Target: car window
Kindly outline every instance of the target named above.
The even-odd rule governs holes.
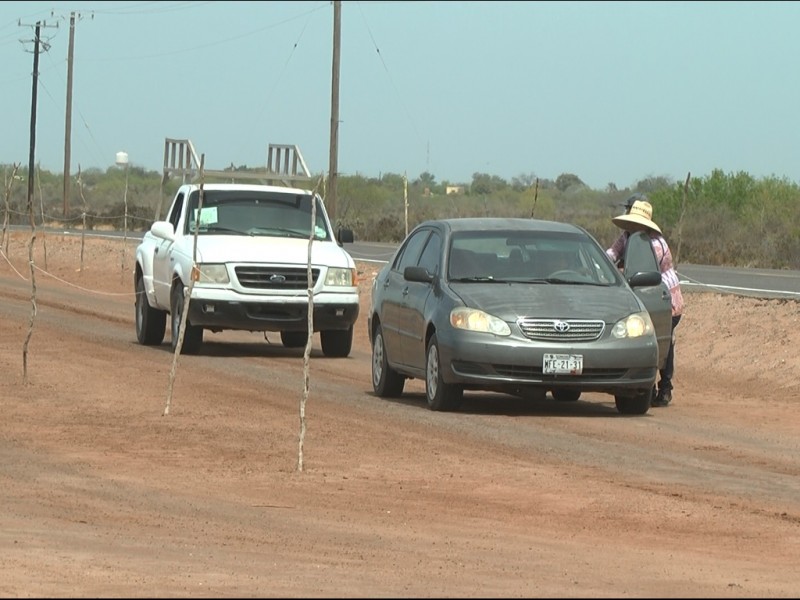
[[[602,285],[621,284],[621,278],[601,246],[586,233],[527,231],[505,231],[499,230],[457,234],[453,236],[449,258],[448,275],[450,279],[481,280],[488,278],[496,280],[523,281],[554,278],[564,282]]]
[[[393,269],[402,272],[408,266],[416,266],[421,253],[430,233],[429,229],[422,229],[411,234],[400,250],[393,266]]]
[[[418,262],[419,266],[426,268],[429,273],[434,274],[439,272],[439,265],[442,243],[440,235],[434,231],[431,234],[423,250]]]
[[[626,275],[632,275],[638,272],[645,272],[660,271],[650,238],[645,232],[635,232],[630,235],[626,245],[625,268]]]

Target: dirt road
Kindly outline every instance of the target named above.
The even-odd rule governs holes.
[[[491,394],[469,394],[458,413],[433,413],[425,407],[421,381],[408,383],[405,397],[393,402],[372,395],[365,313],[374,266],[361,264],[363,312],[350,358],[326,359],[316,343],[309,362],[305,438],[300,448],[300,406],[305,386],[303,349],[284,349],[275,334],[207,334],[203,355],[179,358],[171,398],[168,393],[173,357],[167,341],[157,349],[136,344],[131,272],[134,245],[86,239],[82,265],[80,238],[37,237],[33,267],[37,311],[30,330],[33,301],[27,235],[17,234],[0,257],[0,488],[0,595],[7,597],[163,597],[167,596],[288,597],[796,597],[800,589],[800,360],[800,307],[796,302],[693,293],[678,331],[674,404],[635,418],[618,415],[611,396],[589,395],[575,403],[522,400]],[[27,338],[27,381],[22,376]]]

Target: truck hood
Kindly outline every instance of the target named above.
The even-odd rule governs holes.
[[[644,309],[640,305],[638,298],[629,287],[608,287],[564,284],[482,283],[455,283],[450,286],[467,306],[479,308],[506,321],[512,322],[521,317],[554,318],[575,318],[602,319],[607,322],[613,322],[630,314]]]
[[[228,262],[234,256],[237,263],[300,264],[306,265],[308,258],[308,240],[304,239],[261,236],[203,235],[197,238],[197,262],[212,263]],[[327,241],[314,241],[312,247],[311,263],[315,265],[325,265],[331,267],[347,267],[354,268],[354,262],[351,256],[335,242]],[[181,249],[192,257],[194,238],[187,238],[188,247]]]

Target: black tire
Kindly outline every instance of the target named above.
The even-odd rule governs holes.
[[[347,357],[351,353],[353,338],[353,326],[345,330],[325,330],[320,332],[321,345],[323,353],[326,357],[339,358]]]
[[[294,348],[303,347],[306,345],[308,337],[308,333],[304,331],[281,331],[280,335],[283,346],[287,348]]]
[[[435,411],[456,411],[460,406],[463,399],[463,387],[444,382],[442,375],[443,369],[441,365],[437,338],[435,333],[429,341],[426,354],[426,395],[428,407]]]
[[[553,389],[551,392],[553,397],[556,401],[565,402],[572,402],[576,401],[580,398],[581,394],[580,390],[562,389]]]
[[[389,366],[388,358],[385,347],[380,325],[377,325],[373,336],[372,351],[372,378],[373,388],[376,394],[380,397],[398,397],[402,394],[405,382],[405,377],[401,375]]]
[[[165,337],[167,312],[152,308],[149,304],[144,287],[143,277],[138,276],[135,281],[135,323],[137,338],[138,342],[143,345],[158,345],[162,343]]]
[[[177,347],[180,334],[180,328],[184,307],[184,285],[179,281],[175,281],[171,294],[171,347],[174,352]],[[202,344],[203,338],[203,328],[191,325],[187,319],[181,351],[181,354],[197,354]]]
[[[616,407],[619,413],[633,415],[641,415],[646,414],[649,410],[653,396],[653,388],[638,392],[633,395],[615,395],[615,401]]]

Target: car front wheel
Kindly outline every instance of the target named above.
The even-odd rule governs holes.
[[[372,352],[372,378],[373,388],[376,394],[381,397],[397,397],[401,395],[404,387],[405,378],[393,369],[389,364],[381,328],[378,324],[373,337]]]
[[[429,408],[435,411],[454,411],[460,407],[463,397],[463,387],[444,382],[442,378],[443,368],[441,364],[437,337],[434,333],[428,344],[426,356],[426,395]]]
[[[653,392],[652,388],[645,391],[639,391],[632,395],[615,395],[615,401],[616,407],[619,413],[623,414],[640,415],[646,414],[650,408]]]

